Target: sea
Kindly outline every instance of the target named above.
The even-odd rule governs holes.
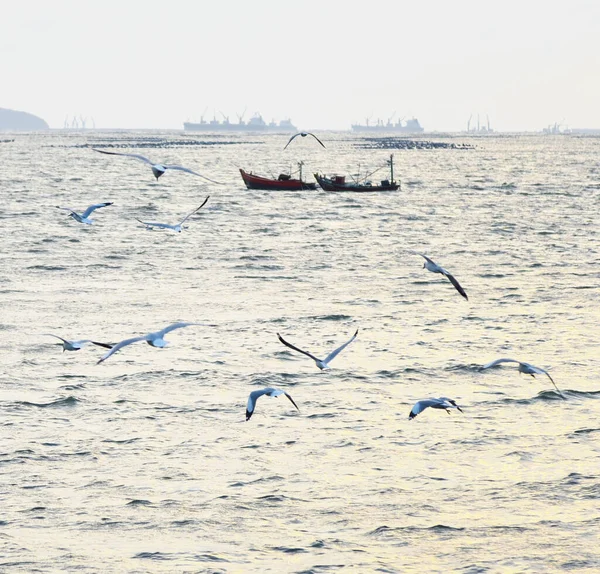
[[[312,138],[297,138],[283,151],[290,134],[211,134],[176,131],[55,131],[10,135],[0,148],[0,573],[212,573],[599,572],[600,561],[600,138],[565,135],[420,135],[415,146],[356,133],[318,132],[325,149]],[[249,191],[244,186],[238,168],[268,177],[296,171],[301,161],[305,180],[312,181],[314,172],[388,180],[391,153],[398,192],[364,193]],[[106,349],[90,344],[75,352],[64,352],[56,336],[115,344],[181,322],[199,323],[169,332],[165,349],[134,342],[98,364]],[[171,169],[157,181],[142,160],[93,152],[95,147],[189,168],[221,184]],[[430,396],[454,399],[464,412],[427,409],[409,421],[413,404]],[[277,336],[322,359],[359,330],[356,338],[321,372],[311,358],[282,345]],[[299,410],[284,396],[261,396],[249,421],[245,413],[249,392],[271,386],[292,396]],[[187,220],[183,231],[147,230],[140,221],[177,223],[209,197],[207,204]],[[469,296],[465,301],[445,276],[426,271],[423,253],[454,275]],[[549,372],[534,377],[520,373],[516,362],[481,368],[499,357],[525,361]],[[79,211],[103,201],[113,204],[93,211],[91,225],[78,223],[57,205]]]

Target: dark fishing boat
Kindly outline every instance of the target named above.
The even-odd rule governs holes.
[[[302,168],[303,162],[299,162],[299,175],[298,179],[293,178],[291,174],[280,174],[277,179],[270,179],[249,173],[240,168],[240,172],[245,184],[248,189],[261,190],[274,190],[285,191],[308,190],[316,190],[316,184],[308,182],[302,180]]]
[[[393,164],[393,153],[387,163],[390,167],[390,179],[381,181],[379,185],[374,185],[369,181],[365,180],[361,183],[357,181],[347,182],[345,176],[336,175],[331,177],[327,177],[316,173],[314,176],[321,188],[326,191],[345,192],[365,192],[388,191],[394,191],[400,189],[400,184],[394,181]]]

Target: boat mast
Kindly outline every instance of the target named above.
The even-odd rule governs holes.
[[[390,173],[391,173],[390,177],[390,181],[393,185],[394,181],[393,166],[393,153],[392,155],[391,153],[389,162],[390,166]]]
[[[298,161],[299,173],[299,178],[301,182],[302,180],[302,167],[304,164],[303,160],[302,162],[301,160],[299,163]]]

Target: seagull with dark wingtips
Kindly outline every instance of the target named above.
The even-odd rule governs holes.
[[[153,228],[166,229],[181,233],[183,225],[188,218],[197,212],[205,205],[208,200],[210,196],[207,196],[203,204],[187,215],[178,223],[174,225],[164,223],[152,222],[145,222],[140,220],[136,218],[139,222],[145,225],[147,230],[152,230]]]
[[[150,345],[157,348],[164,348],[169,344],[164,338],[165,335],[174,330],[193,325],[201,325],[198,323],[178,322],[180,323],[175,323],[159,331],[142,336],[131,338],[121,341],[113,346],[110,351],[101,357],[97,364],[101,363],[107,359],[112,355],[124,347],[139,341],[145,341]]]
[[[46,334],[44,335],[54,337],[62,341],[62,345],[63,351],[77,351],[87,344],[91,344],[110,349],[112,348],[112,345],[105,343],[98,342],[90,340],[67,340],[59,336],[52,334]]]
[[[278,332],[277,335],[280,341],[286,346],[309,357],[315,361],[317,367],[322,370],[330,368],[329,363],[344,349],[356,338],[358,332],[358,328],[351,339],[330,353],[326,358],[322,360],[316,357],[308,352],[298,348],[284,340]]]
[[[162,175],[169,169],[182,171],[188,173],[201,177],[213,183],[220,184],[220,182],[215,181],[204,176],[188,168],[182,166],[161,164],[152,162],[151,160],[142,155],[117,152],[114,152],[92,148],[92,150],[100,153],[112,155],[116,155],[135,158],[151,166],[152,171],[157,180]]]
[[[292,141],[293,140],[298,136],[305,137],[308,135],[312,136],[314,138],[318,141],[321,146],[325,148],[325,146],[323,143],[317,136],[310,132],[300,132],[295,134],[289,139],[289,140],[283,149],[285,150]]]
[[[106,202],[104,203],[96,204],[89,206],[82,214],[78,213],[71,208],[56,206],[59,209],[65,210],[70,212],[69,216],[71,217],[80,223],[88,224],[92,224],[94,220],[90,219],[89,217],[93,211],[97,209],[112,205],[112,202]]]
[[[416,253],[421,256],[425,259],[423,267],[429,271],[435,273],[439,273],[445,276],[452,284],[460,294],[468,301],[468,296],[464,290],[455,278],[445,269],[435,263],[435,262],[425,255],[421,253]]]
[[[446,397],[441,397],[439,398],[432,398],[420,400],[413,406],[409,415],[409,420],[413,419],[424,410],[429,407],[437,409],[444,409],[450,415],[450,409],[456,408],[461,412],[463,412],[461,408],[457,405],[455,401]]]
[[[282,390],[269,387],[259,390],[252,391],[249,396],[247,405],[246,414],[246,421],[248,421],[251,417],[254,412],[256,404],[258,398],[264,395],[275,397],[283,394],[289,399],[298,411],[300,410],[290,395],[286,392]]]
[[[490,362],[480,368],[483,369],[481,370],[493,367],[499,364],[509,362],[518,363],[518,369],[519,373],[527,374],[532,376],[534,379],[536,374],[543,375],[545,374],[549,378],[561,397],[564,398],[564,397],[554,381],[550,375],[547,371],[541,368],[535,366],[528,363],[508,358],[502,358]]]

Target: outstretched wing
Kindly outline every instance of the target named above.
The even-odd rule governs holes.
[[[312,359],[316,362],[320,360],[319,359],[315,357],[315,356],[308,352],[298,348],[284,340],[278,332],[277,335],[280,341],[286,346],[311,358]]]
[[[107,353],[101,357],[101,359],[96,364],[100,364],[122,348],[126,346],[136,342],[145,340],[146,336],[140,336],[142,337],[137,337],[124,340],[118,343],[111,348],[108,353]]]
[[[501,358],[490,362],[480,368],[485,369],[490,368],[502,363],[511,362],[520,363],[520,361],[508,358]]]
[[[256,403],[259,397],[263,395],[274,391],[274,388],[266,388],[264,389],[256,390],[251,392],[248,399],[246,411],[246,422],[250,419],[255,409]]]
[[[216,184],[223,185],[222,183],[211,179],[204,176],[188,168],[182,167],[183,166],[169,165],[164,165],[165,169],[170,169],[182,171],[201,177],[211,182]]]
[[[94,345],[102,347],[108,349],[112,349],[113,347],[113,345],[99,342],[89,340],[91,341],[88,341]]]
[[[438,405],[442,403],[440,399],[431,398],[429,399],[424,399],[419,401],[415,403],[411,410],[409,414],[409,420],[411,420],[424,410],[429,407],[433,405]]]
[[[321,146],[325,148],[325,146],[321,140],[315,135],[313,133],[307,132],[308,135],[310,135],[316,139],[321,145]]]
[[[454,277],[454,276],[444,269],[442,269],[442,273],[446,276],[456,289],[467,301],[468,297],[465,291]]]
[[[290,137],[290,138],[287,143],[284,147],[283,149],[285,150],[293,140],[294,139],[299,135],[301,134],[299,133],[297,133]]]
[[[543,369],[530,364],[528,364],[528,365],[532,371],[533,370],[536,374],[544,374],[548,376],[552,383],[555,387],[560,396],[564,399],[565,398],[557,386],[555,382],[548,372],[547,371]]]
[[[121,156],[130,157],[140,160],[150,165],[153,165],[153,162],[147,158],[143,156],[138,154],[134,154],[118,152],[114,152],[102,150],[96,148],[92,148],[92,150],[100,153],[112,155],[117,155]]]
[[[45,334],[43,335],[50,336],[54,337],[64,342],[65,343],[70,344],[70,342],[63,338],[59,336],[57,336],[53,334]]]
[[[292,398],[288,393],[284,391],[283,393],[292,403],[299,412],[300,410],[299,408]]]
[[[55,207],[59,209],[68,211],[72,214],[78,215],[77,212],[72,209],[67,207],[55,206]]]
[[[95,210],[104,207],[109,206],[113,204],[113,202],[105,202],[103,203],[95,204],[88,207],[81,215],[82,218],[86,218]]]
[[[358,333],[358,328],[356,331],[349,341],[348,341],[338,348],[332,352],[325,358],[323,362],[326,364],[330,362],[332,360],[346,347],[355,339]]]
[[[427,261],[434,265],[437,265],[434,261],[425,255],[419,252],[413,252],[418,255],[419,255],[425,259]]]
[[[190,213],[181,221],[179,225],[183,225],[183,224],[190,216],[194,214],[202,208],[207,202],[210,196],[207,196],[207,197],[204,201],[200,206]]]
[[[172,331],[177,329],[182,328],[193,325],[196,323],[186,322],[179,322],[170,325],[166,327],[157,333],[158,334],[162,337],[163,337],[168,333]]]

